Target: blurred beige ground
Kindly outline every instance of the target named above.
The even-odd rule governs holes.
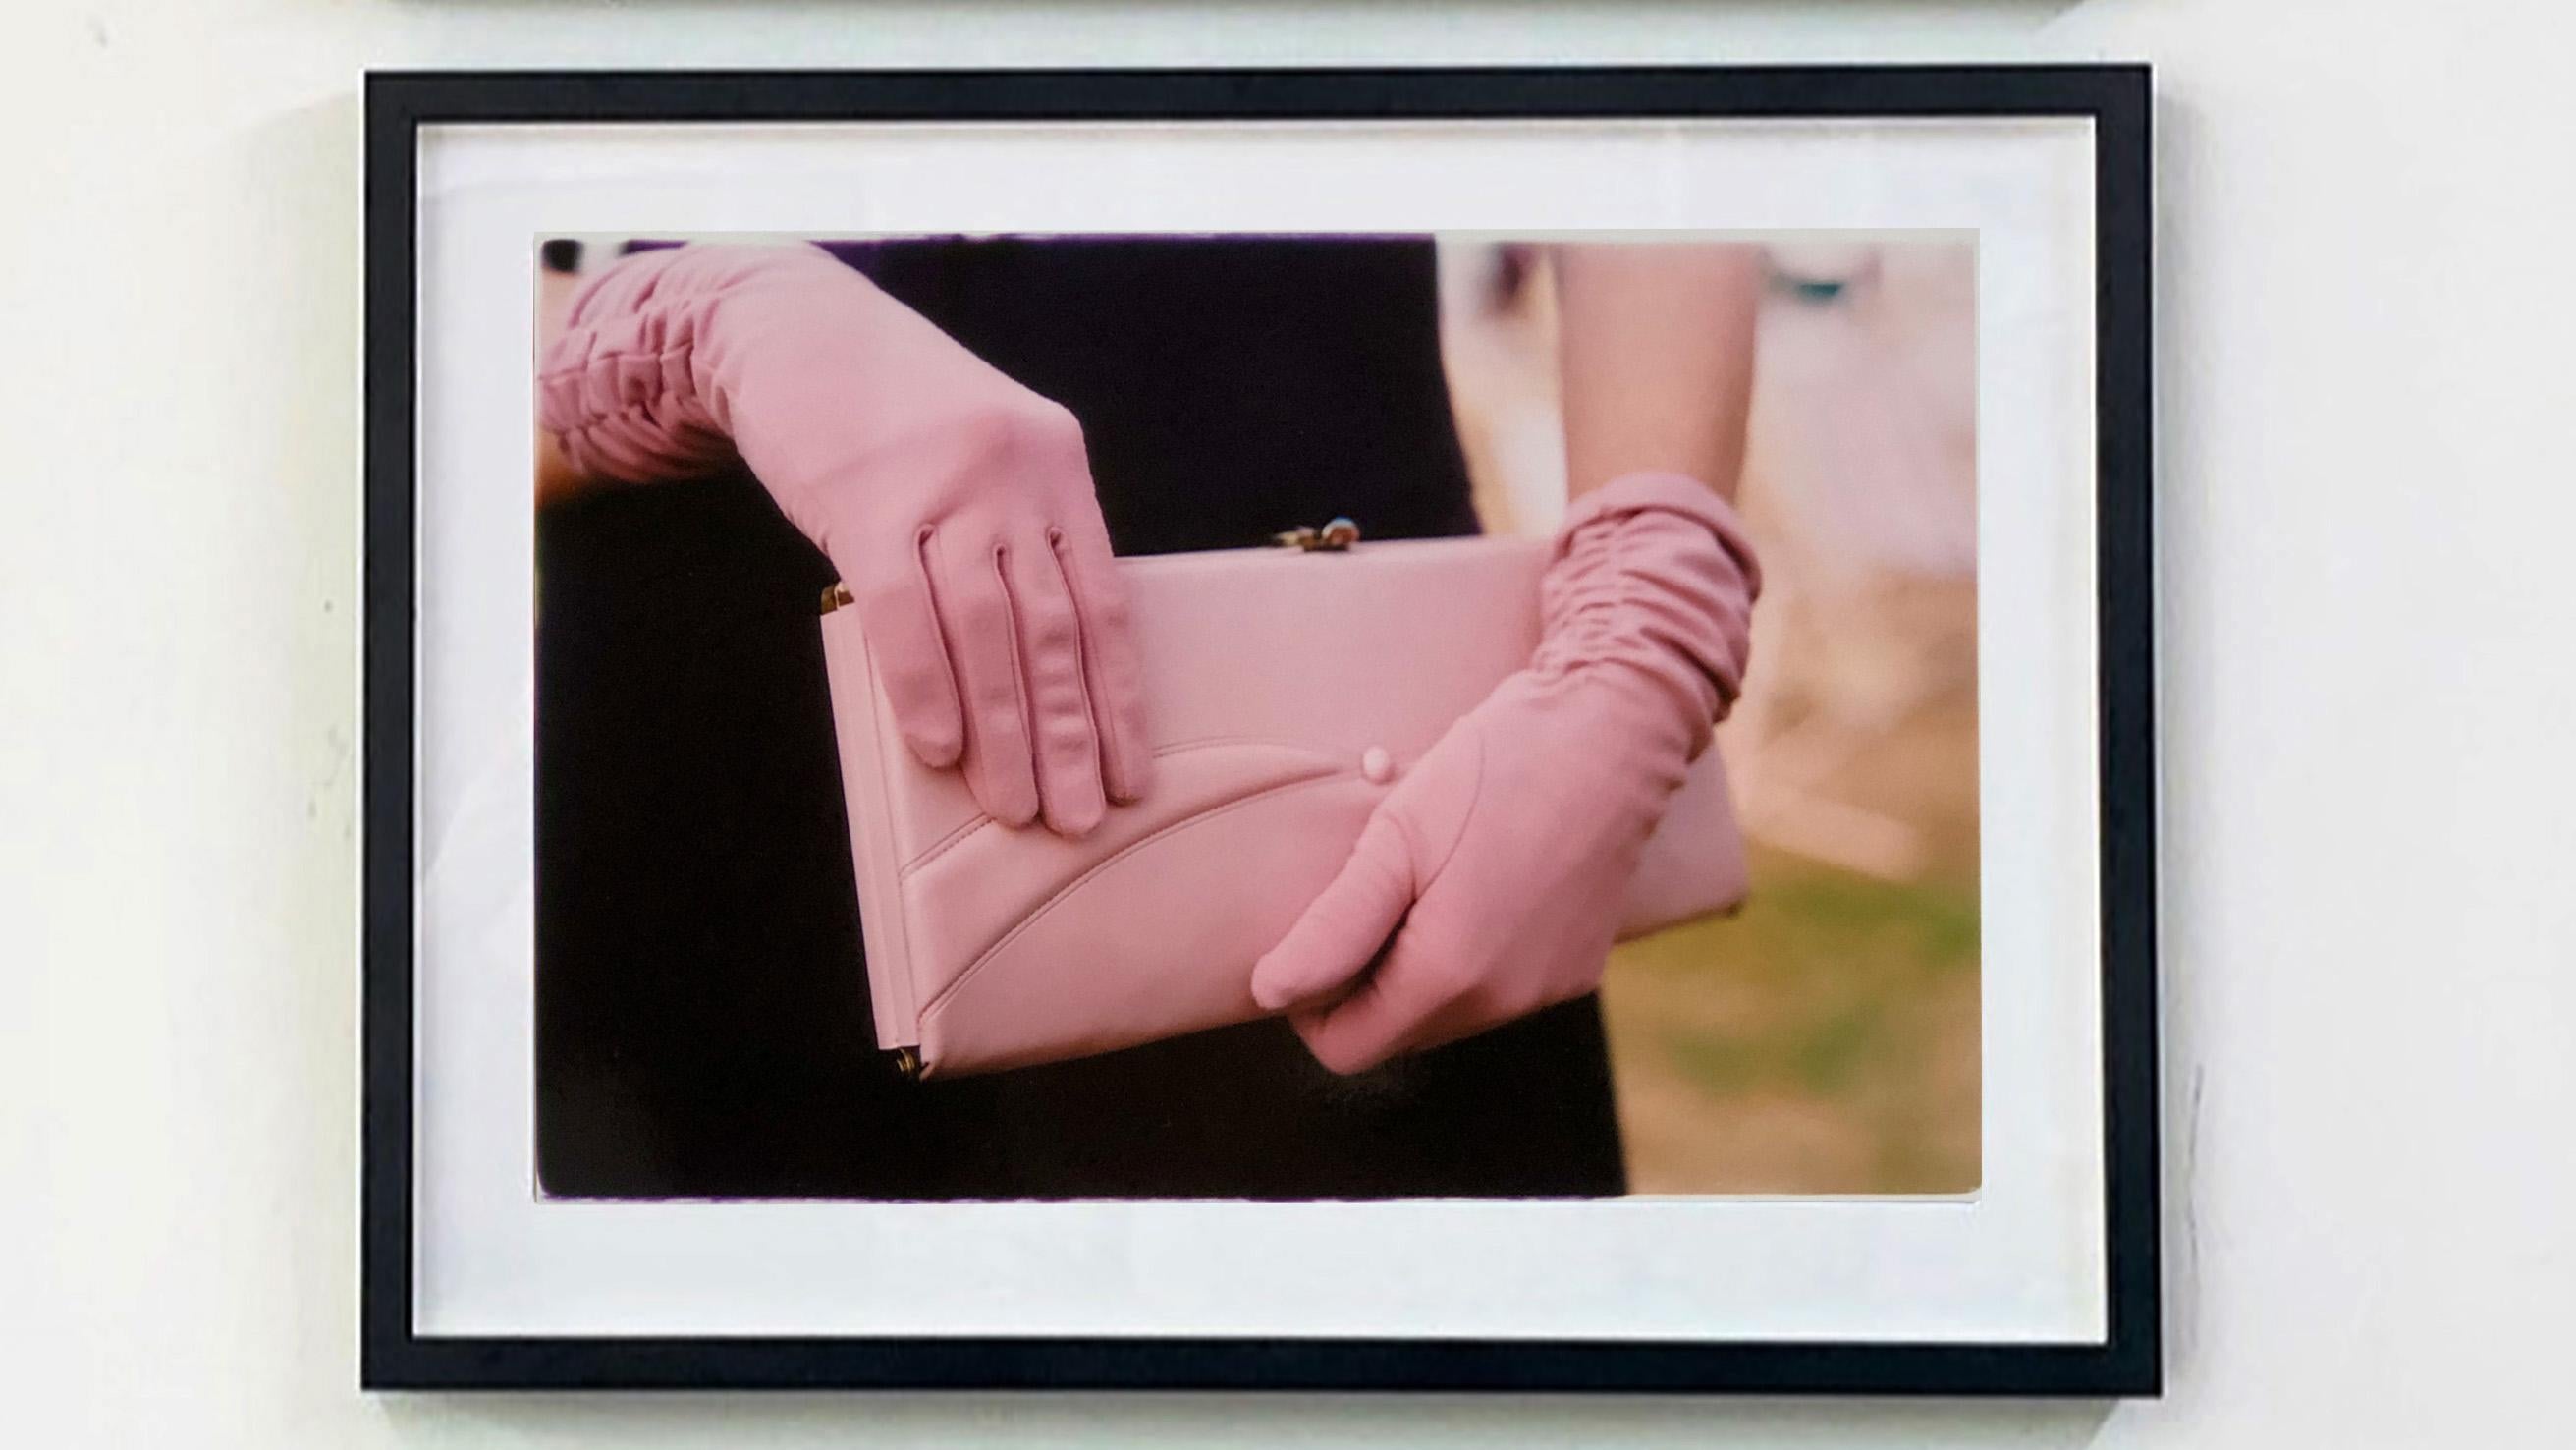
[[[1770,247],[1774,283],[1759,329],[1750,453],[1739,499],[1766,570],[1747,692],[1719,737],[1752,851],[1752,895],[1740,913],[1625,945],[1613,956],[1603,993],[1632,1190],[1642,1193],[1964,1193],[1980,1182],[1980,1044],[1975,545],[1975,253],[1971,240],[1939,238]],[[1444,344],[1481,513],[1496,531],[1547,533],[1563,504],[1562,444],[1553,373],[1553,309],[1544,264],[1504,246],[1444,243]]]

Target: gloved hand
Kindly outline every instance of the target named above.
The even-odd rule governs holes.
[[[812,247],[692,246],[630,256],[585,285],[539,367],[540,420],[582,471],[633,483],[698,473],[740,457],[792,521],[830,557],[855,599],[905,741],[933,769],[961,764],[977,803],[999,821],[1080,835],[1146,788],[1150,762],[1140,684],[1122,597],[1079,426],[1070,413],[994,370],[859,274]]]
[[[1319,1062],[1345,1073],[1472,1034],[1596,987],[1635,866],[1671,795],[1739,693],[1759,573],[1733,508],[1701,483],[1675,474],[1635,474],[1576,500],[1543,582],[1543,640],[1528,668],[1508,678],[1410,768],[1370,819],[1345,868],[1255,969],[1251,991],[1265,1010],[1286,1011]]]

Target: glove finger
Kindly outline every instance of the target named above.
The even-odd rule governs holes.
[[[952,543],[943,534],[933,539],[934,578],[943,628],[962,704],[966,735],[962,760],[969,789],[985,812],[1008,826],[1025,826],[1037,817],[1040,805],[1031,753],[1017,639],[998,546],[986,541]]]
[[[1371,817],[1343,868],[1301,915],[1284,938],[1256,963],[1251,983],[1254,1000],[1266,1011],[1281,1011],[1331,998],[1361,975],[1398,927],[1414,900],[1415,884],[1405,836],[1383,807]]]
[[[1086,691],[1090,701],[1103,783],[1109,800],[1126,803],[1141,799],[1150,782],[1152,755],[1146,728],[1143,679],[1134,644],[1131,616],[1104,530],[1095,527],[1077,530],[1055,529],[1048,538],[1075,605]]]
[[[1449,999],[1435,987],[1436,974],[1425,969],[1427,960],[1409,934],[1400,934],[1368,981],[1338,1003],[1292,1014],[1292,1024],[1316,1060],[1330,1071],[1346,1075],[1363,1071],[1421,1044],[1420,1037]]]
[[[1068,837],[1080,837],[1098,825],[1106,810],[1093,706],[1086,690],[1080,621],[1049,539],[1034,537],[1004,551],[1004,573],[1020,651],[1021,677],[1026,689],[1034,768],[1043,817],[1049,828]]]
[[[870,569],[859,604],[861,625],[900,732],[910,749],[929,767],[941,770],[958,764],[965,744],[964,721],[946,644],[943,640],[924,554],[931,536],[926,528],[916,535],[913,548]]]

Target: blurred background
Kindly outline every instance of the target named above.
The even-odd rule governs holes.
[[[1752,896],[1739,914],[1625,944],[1615,954],[1603,989],[1619,1115],[1635,1193],[1970,1193],[1979,1185],[1980,1054],[1975,539],[1976,308],[1974,238],[1934,234],[1854,242],[1798,242],[1769,246],[1747,466],[1739,500],[1763,560],[1764,580],[1747,691],[1718,736],[1751,848]],[[1441,242],[1442,344],[1480,513],[1489,531],[1547,535],[1564,507],[1564,453],[1556,390],[1553,284],[1540,248],[1447,237]]]

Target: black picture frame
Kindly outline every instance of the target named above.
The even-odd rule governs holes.
[[[362,1385],[368,1388],[1239,1388],[2152,1396],[2161,1390],[2150,389],[2150,72],[2143,65],[963,72],[374,72],[366,78]],[[1205,1338],[427,1338],[414,1332],[415,362],[418,141],[421,127],[447,123],[1660,117],[2082,117],[2093,124],[2097,263],[2097,501],[2102,1080],[2108,1335],[2101,1343],[1718,1342]]]

